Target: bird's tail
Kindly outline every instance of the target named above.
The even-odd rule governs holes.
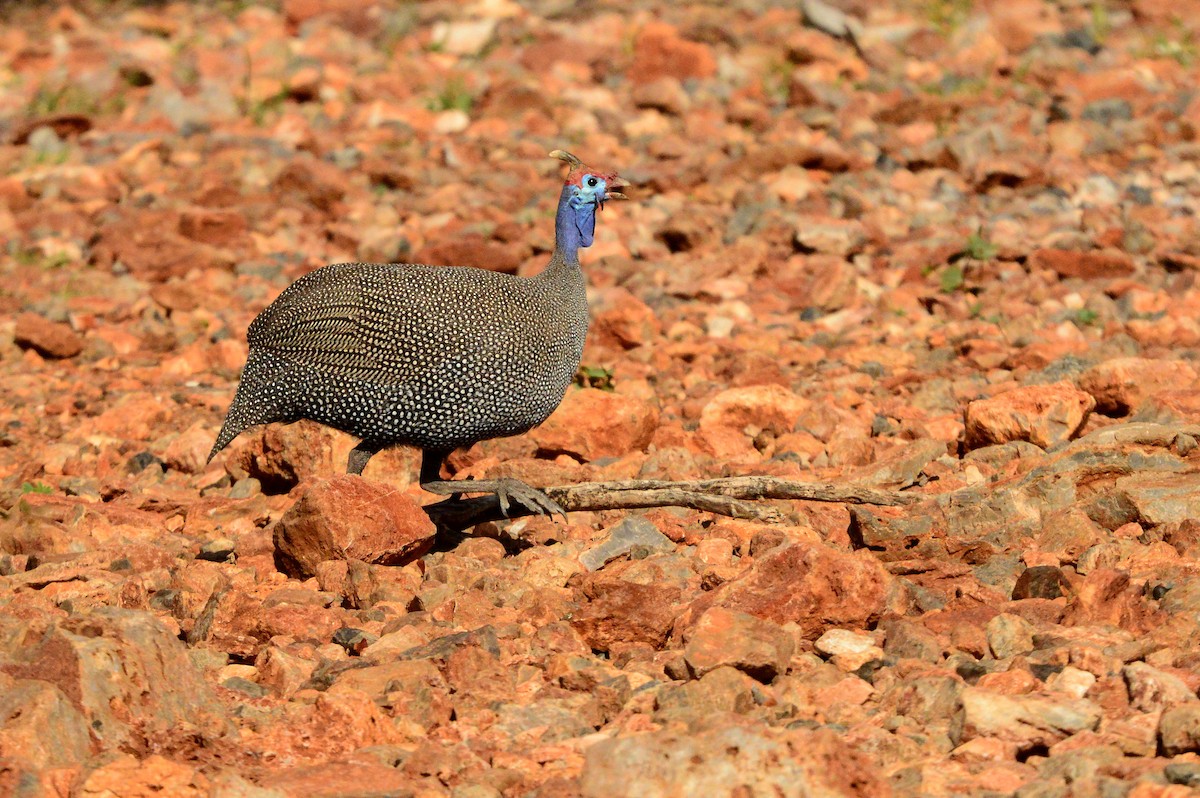
[[[237,391],[206,462],[210,461],[242,432],[251,427],[276,421],[291,421],[287,408],[281,405],[281,398],[285,392],[271,390],[286,370],[286,365],[274,357],[252,350],[243,371]]]

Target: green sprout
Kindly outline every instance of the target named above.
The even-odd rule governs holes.
[[[614,374],[611,369],[600,366],[580,365],[575,377],[575,384],[581,387],[588,387],[608,391],[614,391]]]

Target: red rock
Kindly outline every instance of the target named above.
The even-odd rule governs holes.
[[[287,635],[299,641],[312,643],[318,645],[329,642],[336,631],[344,625],[345,621],[338,612],[318,604],[297,604],[284,603],[272,606],[264,606],[253,618],[252,634],[255,638],[265,641],[278,636]]]
[[[10,640],[10,650],[0,652],[0,670],[18,679],[38,679],[57,686],[82,713],[107,750],[118,750],[123,745],[132,745],[152,734],[168,738],[184,728],[217,738],[233,728],[223,709],[191,660],[183,643],[150,613],[107,607],[57,620],[44,630],[29,628],[27,640]]]
[[[572,615],[571,624],[593,650],[607,651],[617,643],[647,643],[656,648],[662,648],[675,619],[675,608],[681,596],[679,588],[637,584],[614,579],[595,579],[587,582],[582,590],[585,603]]]
[[[707,45],[683,39],[672,25],[659,22],[649,22],[639,32],[634,42],[634,59],[627,76],[636,83],[648,83],[663,77],[673,77],[679,79],[712,77],[716,72],[716,60]]]
[[[779,435],[791,432],[801,414],[811,407],[811,402],[778,385],[769,384],[727,389],[719,393],[706,404],[701,412],[700,423],[702,428],[724,427],[739,430],[770,431]]]
[[[260,786],[281,795],[311,798],[337,798],[348,795],[362,795],[366,789],[370,795],[397,795],[412,794],[413,777],[401,770],[383,763],[329,761],[314,765],[304,765],[287,767],[270,773],[258,780]]]
[[[778,729],[746,724],[726,725],[710,723],[692,730],[661,729],[642,735],[605,739],[587,748],[578,794],[585,798],[608,798],[615,795],[663,796],[688,795],[754,796],[759,795],[808,795],[835,798],[884,798],[893,794],[890,785],[876,773],[867,756],[846,743],[837,733],[828,730]]]
[[[686,724],[693,727],[715,715],[727,713],[745,715],[751,712],[754,706],[755,691],[761,688],[753,678],[730,666],[721,666],[707,673],[698,679],[663,689],[656,697],[654,719],[665,725]]]
[[[198,307],[200,299],[193,288],[186,283],[176,282],[170,282],[153,285],[150,289],[150,296],[167,310],[193,311]]]
[[[1136,783],[1126,795],[1126,798],[1192,798],[1195,791],[1194,787],[1181,784],[1162,784],[1146,781]]]
[[[635,105],[640,108],[652,108],[673,115],[680,115],[686,112],[690,105],[689,99],[679,80],[672,77],[663,77],[656,80],[635,86],[632,93],[632,98]]]
[[[814,640],[831,627],[860,627],[878,620],[885,608],[892,578],[879,562],[865,552],[845,553],[821,544],[797,543],[775,548],[756,560],[745,575],[726,583],[695,601],[680,617],[678,629],[689,630],[709,607],[715,605],[742,612],[782,624],[796,622],[804,639]]]
[[[1193,388],[1198,376],[1196,370],[1185,361],[1129,357],[1103,361],[1089,369],[1078,378],[1079,387],[1095,397],[1097,411],[1112,416],[1125,416],[1138,410],[1148,398],[1161,391],[1168,390],[1182,391]]]
[[[798,313],[808,308],[820,308],[831,311],[851,306],[859,295],[854,267],[845,258],[818,252],[810,255],[789,257],[777,266],[774,274],[768,276],[770,288],[788,301],[788,308]]]
[[[1147,399],[1142,406],[1142,412],[1151,415],[1154,419],[1163,423],[1172,422],[1190,424],[1200,423],[1200,394],[1194,388],[1184,390],[1162,390]]]
[[[372,602],[372,598],[379,586],[379,582],[372,567],[358,560],[328,560],[318,565],[316,574],[321,590],[341,595],[343,606],[352,609],[368,608]]]
[[[814,641],[814,647],[819,653],[828,656],[833,665],[845,672],[853,672],[870,662],[884,659],[884,651],[874,644],[874,639],[871,634],[843,629],[835,628],[827,631]]]
[[[350,437],[312,421],[303,420],[293,424],[274,424],[253,428],[235,439],[226,458],[226,468],[235,478],[252,477],[261,480],[265,492],[273,493],[287,492],[302,482],[345,471],[347,455],[354,444]]]
[[[39,770],[50,767],[63,767],[85,761],[92,754],[93,746],[86,719],[72,704],[65,693],[52,683],[39,679],[15,679],[0,672],[0,749],[6,759],[19,761],[28,767]]]
[[[187,238],[202,243],[222,247],[230,247],[243,244],[248,240],[246,220],[241,213],[230,210],[214,210],[199,208],[193,208],[182,211],[179,221],[179,232]]]
[[[794,650],[794,640],[777,624],[741,612],[733,611],[717,606],[706,611],[687,633],[684,655],[690,671],[696,678],[721,666],[731,666],[763,682],[769,682],[785,670]]]
[[[1086,279],[1120,277],[1134,273],[1134,263],[1129,254],[1116,250],[1083,251],[1056,249],[1038,249],[1033,252],[1029,260],[1029,268],[1034,269],[1048,269],[1054,271],[1061,278],[1077,277]]]
[[[537,39],[523,49],[520,58],[521,64],[534,75],[548,73],[559,63],[588,67],[592,64],[599,63],[612,58],[610,50],[585,37],[571,37],[540,32]],[[542,93],[541,104],[547,101]]]
[[[290,698],[311,677],[317,665],[316,661],[308,660],[286,651],[273,644],[268,644],[261,649],[255,660],[258,683],[271,689],[276,696],[282,698]]]
[[[971,402],[967,407],[965,415],[965,431],[967,444],[970,448],[1021,440],[1028,441],[1045,449],[1071,439],[1082,428],[1095,404],[1092,396],[1063,382],[1053,385],[1034,385],[1017,388],[986,399]]]
[[[405,736],[367,694],[355,689],[345,688],[340,690],[320,692],[313,707],[313,721],[317,727],[323,729],[328,736],[325,744],[335,749],[348,752],[367,746],[400,744],[407,741]]]
[[[114,402],[95,418],[87,420],[79,426],[83,432],[129,441],[149,441],[160,437],[160,427],[173,417],[173,406],[166,398],[155,396],[145,392],[131,392]]]
[[[354,559],[376,564],[401,565],[414,560],[428,550],[435,538],[436,530],[432,522],[417,503],[391,486],[369,481],[354,475],[342,475],[310,485],[279,521],[274,532],[276,565],[285,573],[296,578],[315,577],[319,563],[332,559]]]
[[[121,796],[129,798],[153,798],[157,796],[177,796],[181,798],[205,798],[210,795],[212,786],[207,777],[198,771],[194,766],[169,760],[157,754],[141,759],[124,753],[116,759],[106,763],[89,774],[83,782],[78,794],[83,798],[100,798],[104,796]]]
[[[1094,703],[1085,699],[1070,699],[1033,695],[1002,695],[976,687],[967,687],[960,693],[961,706],[954,719],[951,735],[956,744],[980,737],[996,738],[1016,745],[1019,752],[1043,746],[1050,746],[1078,732],[1097,728],[1101,715],[1099,707]]]
[[[619,351],[633,349],[653,341],[661,332],[661,327],[653,310],[628,290],[620,287],[599,290],[590,298],[592,321],[588,336],[588,347],[595,346]]]
[[[5,207],[12,212],[16,213],[27,210],[32,206],[33,200],[23,181],[15,177],[6,176],[0,180],[0,207]]]
[[[1136,710],[1143,712],[1151,712],[1182,704],[1199,700],[1194,690],[1187,685],[1180,676],[1154,667],[1142,662],[1132,662],[1123,668],[1122,673],[1129,690],[1130,705]]]
[[[795,234],[794,240],[799,251],[819,253],[836,256],[843,260],[855,253],[861,251],[867,241],[867,233],[861,221],[819,217],[810,217],[801,220]]]
[[[390,693],[399,690],[398,685],[403,685],[403,690],[415,692],[419,686],[436,687],[441,690],[446,690],[446,682],[436,664],[429,659],[401,660],[388,659],[381,664],[347,670],[339,674],[330,689],[331,693],[349,690],[370,696],[372,700],[381,701]]]
[[[324,161],[309,157],[292,159],[272,182],[272,189],[285,196],[295,196],[323,211],[331,211],[347,192],[349,184],[346,174],[336,166]]]
[[[419,263],[450,266],[470,266],[513,275],[531,254],[530,246],[522,242],[505,243],[487,239],[477,233],[453,236],[425,247],[414,254],[412,261]]]
[[[659,410],[648,400],[597,389],[569,389],[561,405],[543,425],[530,432],[540,451],[557,454],[567,454],[588,462],[610,457],[620,457],[632,452],[644,451],[651,441],[659,420]]]
[[[83,349],[84,343],[82,338],[67,324],[51,321],[33,313],[22,313],[17,319],[14,331],[14,343],[24,348],[32,348],[44,357],[53,358],[70,358],[79,354]]]
[[[1168,708],[1161,715],[1158,732],[1161,747],[1167,756],[1200,751],[1200,703],[1189,702],[1182,705]]]
[[[143,211],[137,214],[131,213],[100,228],[98,240],[91,249],[91,262],[99,268],[110,268],[119,261],[134,277],[151,282],[163,282],[174,277],[183,277],[194,269],[223,268],[229,265],[228,260],[217,257],[217,252],[178,234],[178,213],[171,211]]]
[[[1062,25],[1057,14],[1035,0],[1023,0],[997,7],[991,15],[992,27],[997,39],[1009,53],[1015,54],[1023,52],[1031,47],[1039,37],[1062,33]]]
[[[1179,521],[1164,524],[1159,528],[1165,542],[1170,545],[1183,557],[1193,560],[1200,556],[1200,521],[1189,518]]]
[[[1032,693],[1042,687],[1042,683],[1030,672],[1022,668],[1018,668],[1010,670],[983,674],[974,685],[983,690],[1002,695],[1024,695]]]
[[[175,436],[167,446],[162,456],[164,461],[169,468],[186,473],[200,473],[205,467],[208,455],[212,445],[213,436],[209,427],[205,422],[195,422],[192,426]]]
[[[1092,571],[1077,585],[1074,597],[1068,602],[1062,623],[1066,625],[1088,625],[1107,624],[1120,627],[1136,634],[1143,634],[1161,623],[1161,612],[1150,603],[1137,584],[1131,584],[1130,573],[1107,568],[1099,568]]]

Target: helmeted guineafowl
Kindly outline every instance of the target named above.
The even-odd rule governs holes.
[[[607,200],[626,198],[613,190],[628,184],[614,173],[589,168],[573,155],[557,149],[551,155],[571,164],[557,209],[555,250],[546,269],[529,279],[470,267],[437,267],[424,265],[345,263],[323,267],[295,281],[249,325],[250,352],[237,392],[209,457],[209,461],[247,427],[309,418],[363,439],[350,453],[347,472],[359,474],[376,451],[403,443],[422,449],[420,484],[428,491],[443,494],[496,493],[505,513],[513,499],[538,512],[564,512],[551,498],[517,480],[456,481],[440,479],[441,463],[450,451],[482,440],[519,434],[543,422],[560,403],[580,364],[588,322],[585,285],[578,249],[592,245],[596,215]]]

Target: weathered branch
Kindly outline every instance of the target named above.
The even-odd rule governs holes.
[[[582,483],[565,488],[549,488],[546,492],[561,502],[556,491],[567,490],[573,495],[587,496],[594,492],[602,493],[633,491],[660,491],[681,490],[749,500],[781,499],[895,506],[911,504],[921,500],[920,496],[859,486],[796,482],[768,476],[740,476],[696,481],[635,480],[598,483]]]
[[[920,496],[858,486],[795,482],[767,476],[742,476],[698,481],[635,480],[589,483],[545,488],[544,492],[569,512],[673,506],[684,507],[736,518],[777,522],[783,518],[776,508],[754,505],[755,500],[781,499],[897,506],[920,501]],[[463,530],[478,524],[505,519],[494,494],[470,499],[450,499],[426,506],[426,511],[439,528],[446,530]],[[517,504],[509,508],[509,519],[532,515],[533,511]]]

